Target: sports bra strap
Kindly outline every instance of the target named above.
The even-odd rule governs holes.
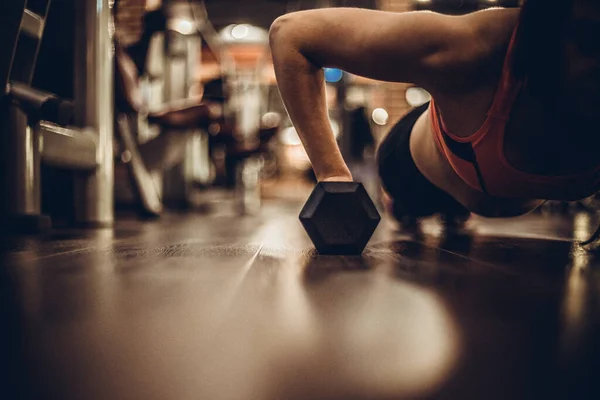
[[[522,82],[515,81],[512,75],[512,69],[514,57],[514,51],[516,43],[517,32],[519,27],[518,24],[513,30],[504,61],[501,78],[498,86],[494,101],[489,113],[492,117],[505,120],[508,120],[509,117],[515,102],[522,88],[523,84]]]

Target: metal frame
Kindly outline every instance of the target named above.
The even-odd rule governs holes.
[[[12,0],[0,2],[0,18],[2,22],[0,25],[0,37],[2,37],[2,41],[0,41],[0,83],[3,89],[8,83],[13,59],[20,31],[21,17],[25,9],[26,0]]]
[[[131,128],[135,125],[129,116],[125,113],[120,113],[117,118],[117,132],[121,141],[124,151],[128,153],[130,159],[128,161],[128,172],[133,184],[133,188],[136,193],[141,204],[140,210],[143,216],[148,217],[158,217],[162,211],[162,201],[160,192],[156,186],[153,177],[148,171],[139,150],[134,129]]]
[[[45,121],[40,121],[35,128],[39,137],[41,160],[44,164],[54,166],[80,171],[93,172],[99,167],[100,163],[97,158],[98,136],[93,130],[78,130],[70,129]]]
[[[39,224],[32,224],[41,228],[47,226],[41,215],[40,168],[39,140],[36,130],[31,127],[28,114],[10,100],[10,82],[15,81],[30,86],[41,42],[43,30],[49,7],[50,1],[45,4],[44,15],[36,14],[26,9],[25,0],[2,2],[2,25],[7,32],[8,36],[2,50],[3,61],[0,67],[3,75],[5,89],[0,106],[2,160],[4,164],[2,185],[5,193],[2,210],[6,220],[16,226],[20,219],[32,220],[39,219]]]
[[[84,21],[77,25],[75,48],[75,125],[81,128],[91,128],[97,133],[97,153],[98,167],[91,175],[77,178],[76,185],[76,221],[82,225],[97,226],[110,226],[114,221],[114,168],[113,149],[114,117],[113,113],[114,101],[114,52],[113,35],[114,29],[112,12],[113,0],[85,0],[76,2],[76,21]]]
[[[98,226],[109,226],[114,222],[113,199],[113,49],[112,0],[90,0],[76,1],[77,21],[85,21],[77,25],[75,60],[75,127],[64,127],[42,120],[40,109],[47,101],[55,101],[57,97],[30,88],[51,0],[36,3],[36,11],[28,9],[26,0],[12,0],[0,3],[0,32],[4,40],[0,45],[0,77],[6,88],[0,99],[0,161],[3,165],[0,186],[3,193],[0,208],[4,227],[19,229],[26,225],[35,232],[47,226],[47,218],[41,214],[40,162],[89,173],[77,174],[75,208],[77,222],[85,225]],[[12,90],[13,85],[20,90]]]

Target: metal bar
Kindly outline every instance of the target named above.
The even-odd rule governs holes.
[[[24,9],[23,13],[19,22],[19,34],[10,72],[10,80],[31,84],[33,77],[42,40],[45,23],[51,1],[49,0],[44,4],[40,2],[35,11]]]
[[[39,142],[37,132],[29,126],[27,115],[17,106],[11,106],[8,112],[7,129],[9,131],[7,149],[8,164],[6,193],[8,204],[8,214],[15,216],[22,215],[41,215],[41,200]]]
[[[20,30],[21,17],[25,8],[26,0],[4,0],[0,2],[0,36],[3,40],[0,40],[0,90],[3,91],[8,82],[14,55],[16,48]]]
[[[36,14],[31,11],[26,9],[23,15],[21,22],[21,31],[36,39],[41,39],[43,35],[45,20],[43,17]]]
[[[147,170],[142,157],[139,151],[138,145],[130,127],[131,120],[124,114],[118,116],[117,122],[118,126],[118,133],[124,148],[129,152],[131,159],[129,162],[129,172],[134,184],[134,189],[138,194],[144,213],[149,216],[158,216],[162,211],[162,202],[157,188],[152,177]]]
[[[10,87],[7,82],[14,80],[29,84],[31,81],[43,32],[45,16],[37,16],[41,23],[36,24],[32,13],[27,14],[24,0],[17,0],[6,2],[0,2],[0,28],[5,46],[0,46],[0,78],[3,91],[0,103],[0,131],[3,135],[0,141],[2,164],[4,171],[0,184],[1,189],[6,195],[1,203],[0,210],[3,215],[3,226],[11,230],[21,230],[33,233],[49,227],[49,219],[41,214],[41,190],[39,138],[37,130],[32,128],[27,112],[12,102],[7,95]],[[36,31],[35,38],[29,37],[25,30]],[[48,0],[42,8],[47,13],[50,1]]]
[[[93,171],[100,165],[96,158],[97,152],[97,145],[98,135],[90,129],[86,130],[77,130],[65,128],[49,122],[42,121],[36,126],[40,139],[41,159],[43,163],[53,166],[83,171]]]
[[[96,154],[99,165],[95,172],[85,177],[78,177],[76,183],[76,219],[78,223],[91,226],[110,226],[114,221],[114,203],[113,198],[114,184],[113,135],[114,124],[113,107],[113,62],[114,52],[112,33],[114,29],[111,11],[112,0],[83,0],[75,2],[77,27],[75,43],[75,124],[83,128],[89,127],[98,134]]]

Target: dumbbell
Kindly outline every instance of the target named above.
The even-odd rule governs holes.
[[[381,218],[376,208],[362,184],[357,182],[320,182],[316,186],[309,197],[300,214],[300,220],[316,249],[320,254],[333,255],[354,255],[361,254],[379,223]]]

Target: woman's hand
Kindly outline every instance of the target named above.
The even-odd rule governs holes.
[[[351,174],[346,174],[348,175],[339,175],[326,177],[322,179],[319,179],[319,182],[353,182],[353,178]]]

